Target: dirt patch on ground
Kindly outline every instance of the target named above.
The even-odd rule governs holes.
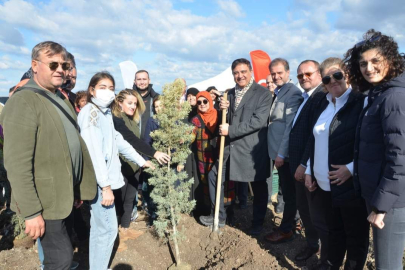
[[[273,213],[273,206],[269,205],[269,209],[265,223],[265,230],[257,239],[247,235],[252,217],[252,210],[251,201],[249,207],[243,210],[235,208],[235,218],[233,227],[225,226],[219,235],[211,233],[210,229],[201,225],[192,217],[184,216],[180,226],[187,238],[180,243],[181,258],[183,262],[190,265],[192,269],[315,269],[318,263],[318,256],[313,256],[305,262],[298,263],[294,261],[294,257],[306,246],[304,235],[305,231],[295,235],[294,240],[283,244],[273,245],[266,242],[264,236],[278,226],[282,217]],[[167,269],[174,263],[174,257],[169,244],[163,242],[156,238],[153,230],[146,227],[146,221],[139,221],[131,224],[132,229],[144,231],[142,235],[135,239],[126,241],[127,249],[121,252],[114,251],[111,268],[115,270],[150,269]],[[19,247],[15,247],[9,250],[0,251],[0,269],[40,269],[36,247],[32,246],[32,242],[25,240],[24,244],[18,243]],[[80,263],[79,269],[88,269],[88,243],[79,243],[75,241],[76,246],[74,259]],[[366,268],[375,269],[372,251],[370,252]]]

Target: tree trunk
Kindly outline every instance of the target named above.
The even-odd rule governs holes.
[[[176,265],[177,266],[181,264],[181,262],[179,250],[177,239],[177,228],[175,220],[173,206],[170,206],[171,216],[171,220],[173,228],[173,241],[175,249]]]
[[[171,222],[173,227],[173,240],[175,252],[176,267],[177,266],[181,264],[181,262],[179,250],[177,238],[177,228],[176,223],[174,210],[172,204],[170,207],[171,218]],[[171,163],[169,160],[167,167],[168,173],[170,173],[171,167],[170,169]],[[169,156],[170,154],[170,146],[169,146],[167,152]],[[170,188],[169,192],[173,192],[171,188]]]

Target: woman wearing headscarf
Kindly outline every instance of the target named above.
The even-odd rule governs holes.
[[[191,123],[195,126],[193,132],[195,136],[192,147],[196,163],[198,179],[199,182],[194,192],[194,197],[196,200],[196,209],[199,214],[209,214],[211,206],[208,187],[208,174],[211,170],[218,156],[218,150],[216,146],[216,130],[219,122],[218,111],[214,108],[212,99],[210,93],[206,91],[201,91],[196,95],[197,103],[197,115],[191,119]],[[225,188],[224,204],[229,204],[232,202],[235,196],[234,187],[234,182],[229,181]]]

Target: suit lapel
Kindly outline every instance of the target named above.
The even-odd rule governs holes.
[[[270,112],[270,116],[273,112],[276,104],[277,104],[278,100],[279,100],[288,92],[289,88],[289,87],[286,83],[281,89],[283,90],[279,92],[278,93],[275,98],[272,104]]]

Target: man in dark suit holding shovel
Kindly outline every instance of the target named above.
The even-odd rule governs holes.
[[[224,186],[225,176],[234,181],[241,182],[251,182],[254,195],[252,228],[251,226],[250,234],[257,235],[261,233],[267,208],[268,192],[266,180],[270,174],[270,162],[267,150],[267,124],[272,98],[269,91],[255,82],[252,76],[252,68],[250,62],[246,59],[236,59],[232,64],[232,70],[236,86],[228,92],[228,100],[221,100],[220,109],[227,109],[227,124],[223,124],[219,126],[219,134],[226,137],[223,162],[222,177],[222,187],[219,212],[219,226],[225,226],[226,214],[224,207]],[[218,169],[218,161],[209,173],[209,190],[212,207],[211,216],[200,216],[201,223],[207,226],[213,225]]]

